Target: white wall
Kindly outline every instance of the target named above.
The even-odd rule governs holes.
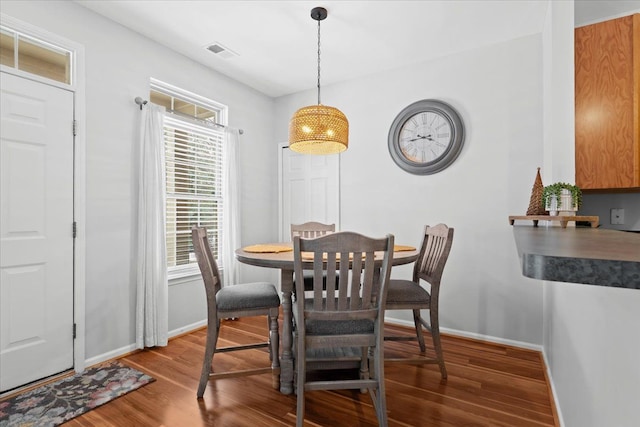
[[[549,325],[545,340],[545,349],[555,388],[565,424],[569,427],[636,427],[640,419],[640,365],[637,360],[640,353],[640,291],[635,290],[563,283],[545,283],[545,317]]]
[[[441,324],[444,328],[535,344],[542,344],[542,288],[540,284],[522,277],[508,216],[526,213],[537,166],[542,166],[542,40],[540,36],[531,36],[504,43],[360,79],[323,87],[323,101],[343,110],[350,123],[350,148],[341,155],[341,228],[378,236],[393,232],[398,243],[418,245],[425,224],[445,223],[455,228],[453,247],[444,275],[440,306]],[[451,167],[435,175],[417,176],[403,172],[392,160],[387,149],[387,135],[393,119],[408,104],[424,98],[437,98],[452,104],[462,115],[466,129],[466,141],[461,155]],[[286,123],[297,108],[315,102],[314,91],[310,91],[276,99],[276,123]],[[393,276],[410,278],[410,267],[393,269]],[[286,126],[276,127],[276,141],[287,141]],[[409,312],[395,312],[388,315],[409,320]]]
[[[277,238],[276,169],[276,152],[272,147],[273,121],[270,113],[274,100],[233,80],[200,65],[72,2],[44,1],[40,2],[8,1],[2,0],[3,13],[84,45],[86,56],[86,222],[86,358],[93,361],[127,348],[135,342],[135,252],[137,189],[137,126],[140,111],[133,100],[136,96],[149,97],[149,78],[153,77],[225,104],[229,107],[229,125],[244,129],[239,149],[242,166],[242,235],[260,241],[272,241]],[[170,331],[206,319],[204,291],[200,279],[170,286]],[[257,211],[261,221],[255,221]]]

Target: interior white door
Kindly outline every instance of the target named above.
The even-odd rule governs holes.
[[[0,206],[0,392],[67,370],[73,367],[73,166],[73,92],[2,72],[0,76],[1,127],[0,134]]]
[[[298,224],[310,221],[315,221],[329,224],[336,223],[336,230],[340,229],[339,159],[340,155],[304,155],[292,151],[286,146],[282,146],[280,150],[281,160],[281,202],[281,227],[281,241],[290,241],[290,223]]]

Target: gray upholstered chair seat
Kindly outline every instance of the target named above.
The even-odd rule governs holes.
[[[306,329],[306,333],[308,336],[317,335],[334,335],[357,334],[369,334],[374,332],[374,322],[369,319],[341,320],[340,321],[330,320],[320,320],[316,319],[310,320],[305,320]],[[296,304],[292,306],[294,319],[299,319],[298,312],[298,308]],[[311,307],[313,304],[313,299],[305,299],[305,307]],[[322,305],[326,306],[326,302]]]
[[[280,299],[274,285],[266,282],[259,282],[255,283],[251,283],[234,285],[223,287],[216,295],[217,308],[220,312],[277,307],[280,305]]]
[[[361,334],[369,334],[373,333],[374,327],[374,322],[369,320],[330,321],[312,320],[306,320],[307,336],[320,335],[338,335]]]
[[[399,304],[405,303],[424,304],[430,304],[430,294],[422,287],[409,280],[404,280],[390,279],[387,296],[387,303],[391,302]]]

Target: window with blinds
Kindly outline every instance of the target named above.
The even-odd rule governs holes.
[[[204,121],[214,121],[222,114],[214,107],[194,102],[193,98],[185,96],[181,99],[173,87],[171,92],[161,92],[162,88],[152,87],[150,101],[166,107],[168,111],[164,120],[164,135],[166,163],[166,229],[167,261],[170,278],[198,272],[191,237],[191,229],[197,225],[207,227],[210,244],[214,255],[218,261],[222,243],[223,183],[222,171],[223,167],[223,128],[214,126]]]
[[[207,227],[214,256],[218,258],[217,250],[221,243],[222,211],[222,134],[213,130],[195,126],[170,117],[165,117],[164,133],[166,153],[166,174],[167,196],[166,204],[167,244],[167,259],[169,268],[196,262],[191,240],[191,228],[198,225]]]

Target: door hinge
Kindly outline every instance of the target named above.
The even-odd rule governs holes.
[[[73,339],[76,339],[76,325],[74,322],[73,327]]]
[[[72,225],[72,237],[75,238],[77,237],[77,222],[74,221]]]
[[[77,121],[75,120],[73,120],[72,126],[73,136],[76,136],[77,134]]]

